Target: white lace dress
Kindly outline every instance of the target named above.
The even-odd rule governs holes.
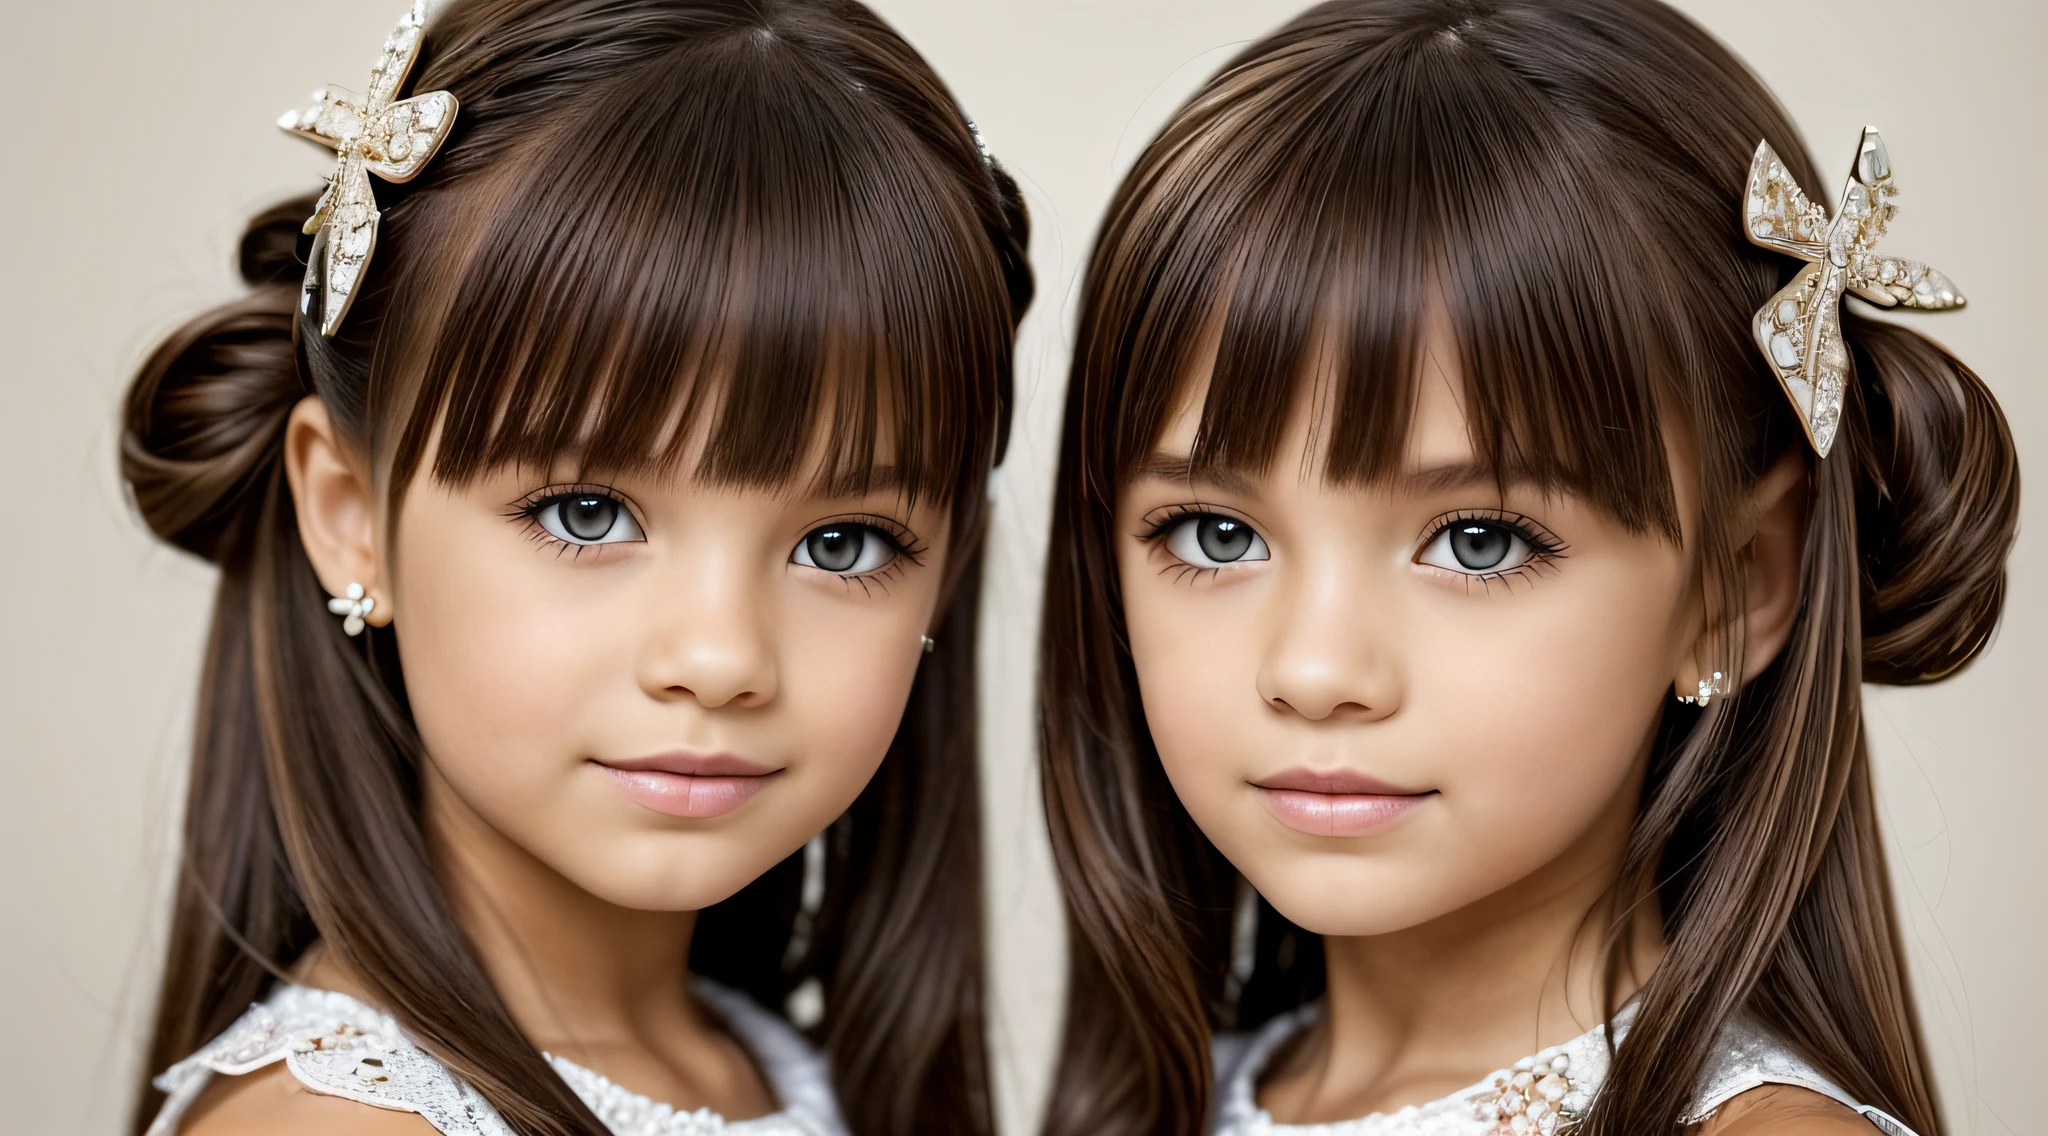
[[[444,1136],[511,1136],[511,1129],[476,1091],[409,1040],[391,1017],[344,994],[286,984],[249,1010],[219,1037],[154,1080],[168,1097],[146,1136],[173,1136],[184,1114],[215,1074],[242,1075],[279,1061],[309,1090],[387,1109],[417,1113]],[[551,1054],[546,1059],[615,1136],[844,1136],[825,1061],[792,1026],[735,991],[701,980],[692,987],[699,998],[719,1014],[756,1061],[781,1107],[777,1113],[731,1122],[706,1108],[685,1113],[620,1087],[599,1074]]]
[[[1605,1027],[1598,1027],[1562,1045],[1543,1050],[1448,1096],[1393,1112],[1325,1124],[1291,1125],[1277,1123],[1256,1101],[1256,1082],[1277,1047],[1314,1021],[1320,1007],[1312,1005],[1278,1017],[1254,1033],[1220,1036],[1213,1048],[1220,1089],[1213,1136],[1552,1136],[1589,1108],[1607,1073],[1609,1058]],[[1725,1029],[1696,1089],[1683,1123],[1698,1123],[1740,1093],[1769,1084],[1802,1087],[1832,1098],[1864,1116],[1885,1136],[1915,1136],[1903,1123],[1874,1107],[1860,1103],[1784,1045],[1750,1023],[1736,1022]],[[1635,1007],[1631,1004],[1615,1016],[1616,1039],[1624,1037]]]

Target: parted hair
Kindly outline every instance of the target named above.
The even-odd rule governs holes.
[[[144,520],[163,539],[220,567],[193,749],[178,885],[147,1067],[157,1072],[213,1038],[317,942],[343,962],[419,1044],[477,1090],[522,1135],[601,1136],[606,1130],[519,1032],[438,886],[418,812],[423,749],[410,715],[393,626],[345,637],[309,564],[282,465],[285,420],[303,398],[322,398],[344,441],[367,457],[393,510],[418,475],[456,484],[509,463],[543,463],[567,452],[614,469],[674,470],[694,421],[708,440],[694,473],[726,484],[787,485],[813,437],[830,439],[829,477],[862,473],[885,448],[909,487],[949,510],[955,536],[937,655],[923,665],[882,768],[829,835],[824,902],[796,950],[803,858],[798,854],[700,916],[688,966],[775,1007],[806,980],[822,987],[824,1014],[813,1028],[853,1133],[990,1133],[975,737],[975,634],[986,481],[1008,435],[1015,327],[1032,298],[1027,217],[1013,180],[982,158],[968,122],[928,64],[875,14],[852,0],[455,0],[430,23],[413,87],[454,92],[462,108],[445,147],[415,182],[380,186],[380,246],[346,322],[331,340],[299,303],[312,194],[255,216],[239,246],[247,294],[178,328],[149,355],[127,393],[120,465]],[[133,1116],[140,1132],[163,1098],[145,1082]]]
[[[1934,683],[1963,669],[1989,642],[2001,610],[2020,487],[2012,438],[1994,397],[1975,373],[1921,332],[1846,311],[1843,328],[1855,373],[1832,454],[1818,461],[1749,334],[1750,318],[1799,266],[1748,243],[1738,222],[1750,154],[1767,139],[1804,187],[1825,185],[1784,109],[1727,48],[1658,0],[1338,0],[1316,6],[1241,52],[1171,117],[1117,190],[1087,269],[1057,477],[1040,665],[1045,805],[1069,919],[1072,982],[1048,1136],[1200,1132],[1212,1103],[1211,1035],[1255,1026],[1323,992],[1323,944],[1262,903],[1250,976],[1231,974],[1235,873],[1178,802],[1150,739],[1123,622],[1112,527],[1117,491],[1155,442],[1216,320],[1222,324],[1194,447],[1196,465],[1256,471],[1274,460],[1306,361],[1326,333],[1342,345],[1328,420],[1327,477],[1370,486],[1399,471],[1424,316],[1441,302],[1460,352],[1472,445],[1494,471],[1589,499],[1635,531],[1682,539],[1664,432],[1676,420],[1697,438],[1710,611],[1744,611],[1733,512],[1764,471],[1790,452],[1807,455],[1809,507],[1796,621],[1777,661],[1704,711],[1667,701],[1605,940],[1613,977],[1632,896],[1655,897],[1668,949],[1579,1136],[1673,1132],[1722,1023],[1747,1012],[1850,1092],[1932,1136],[1942,1131],[1899,943],[1862,732],[1861,683]],[[1721,649],[1739,658],[1739,627]]]

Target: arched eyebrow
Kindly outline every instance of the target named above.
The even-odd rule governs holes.
[[[1474,459],[1404,469],[1386,482],[1393,491],[1404,495],[1424,496],[1482,485],[1503,486],[1529,480],[1525,472],[1511,468],[1505,471],[1486,461]],[[1130,479],[1151,478],[1177,483],[1198,484],[1241,495],[1255,495],[1258,491],[1258,480],[1240,471],[1216,466],[1196,466],[1187,454],[1153,452],[1134,464],[1129,472]]]
[[[1514,468],[1503,470],[1489,462],[1476,460],[1443,463],[1417,468],[1404,469],[1392,480],[1398,491],[1415,496],[1423,496],[1483,485],[1501,487],[1529,480],[1525,472]]]
[[[1137,461],[1127,473],[1130,480],[1149,478],[1175,483],[1199,484],[1241,495],[1254,495],[1258,488],[1256,480],[1233,469],[1211,465],[1197,467],[1188,455],[1154,452]]]

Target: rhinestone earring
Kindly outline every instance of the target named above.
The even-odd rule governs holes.
[[[1705,708],[1710,704],[1713,696],[1727,694],[1727,689],[1723,672],[1715,671],[1710,679],[1700,679],[1697,684],[1697,694],[1678,696],[1680,702]]]
[[[376,599],[367,595],[360,583],[352,582],[347,586],[345,597],[331,598],[326,605],[332,614],[343,616],[343,631],[350,637],[358,636],[365,627],[365,619],[374,610]]]
[[[936,642],[932,637],[920,635],[920,641],[923,654],[931,654],[935,650]]]

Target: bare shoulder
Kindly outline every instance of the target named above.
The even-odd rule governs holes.
[[[1693,1130],[1700,1136],[1874,1136],[1878,1129],[1856,1111],[1820,1093],[1794,1086],[1768,1085],[1739,1094],[1720,1107],[1712,1116]]]
[[[297,1136],[434,1136],[435,1129],[418,1114],[390,1110],[313,1092],[295,1078],[281,1061],[252,1073],[236,1077],[215,1076],[187,1114],[179,1130],[180,1136],[266,1136],[289,1131]]]

